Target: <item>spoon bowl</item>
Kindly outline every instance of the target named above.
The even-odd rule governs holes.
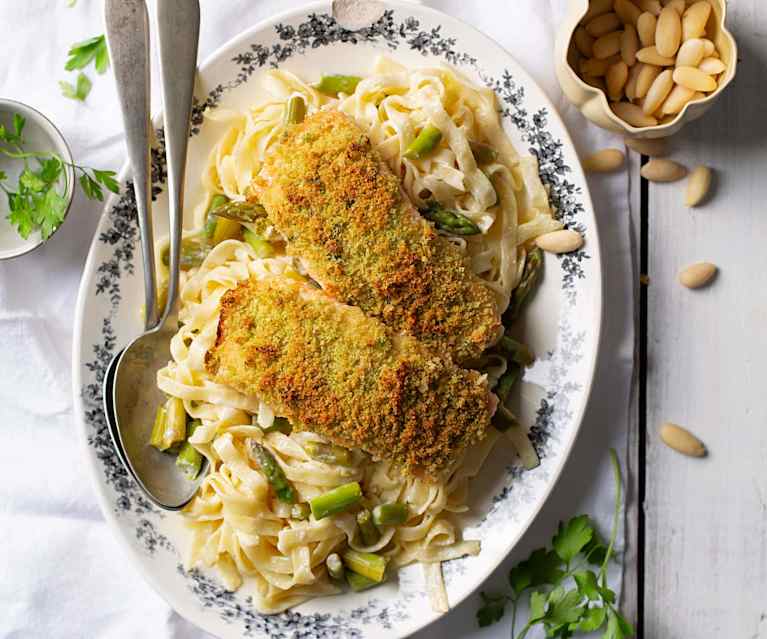
[[[207,472],[208,462],[204,457],[203,465],[196,479],[190,480],[176,465],[176,457],[160,451],[149,444],[157,407],[163,405],[167,398],[157,387],[156,372],[167,364],[170,340],[176,329],[173,322],[166,322],[161,328],[144,334],[136,339],[121,353],[115,357],[115,373],[111,391],[105,387],[105,398],[111,394],[115,415],[119,415],[119,428],[115,427],[118,446],[123,450],[126,463],[135,479],[155,504],[169,510],[178,510],[191,500]],[[109,380],[108,374],[105,383]]]

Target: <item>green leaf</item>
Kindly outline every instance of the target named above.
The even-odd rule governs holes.
[[[561,569],[562,562],[555,552],[543,549],[539,549],[530,554],[528,559],[515,566],[510,573],[509,578],[513,588],[516,581],[518,587],[520,584],[527,583],[526,587],[533,587],[546,584],[554,584],[558,582],[564,574]]]
[[[52,184],[56,182],[61,175],[63,169],[63,165],[60,159],[56,157],[51,157],[41,162],[41,168],[39,172],[39,177],[48,184]]]
[[[601,536],[592,522],[592,527],[595,529],[592,537],[588,544],[582,549],[582,553],[586,556],[587,560],[593,565],[601,565],[604,561],[607,551],[607,546]]]
[[[108,189],[111,192],[116,194],[120,192],[119,184],[115,178],[116,174],[114,171],[108,170],[98,170],[94,169],[93,171],[95,179]]]
[[[578,631],[583,632],[592,632],[601,628],[605,621],[606,617],[606,609],[603,607],[593,607],[595,608],[590,608],[585,611],[577,627]]]
[[[594,530],[587,515],[581,515],[573,518],[565,524],[560,523],[558,532],[552,540],[552,544],[558,556],[565,562],[569,562],[586,546],[593,536]]]
[[[20,174],[19,181],[20,186],[25,190],[32,192],[41,192],[46,186],[45,180],[28,169],[24,169],[24,171]]]
[[[634,629],[623,617],[611,608],[609,608],[607,612],[608,621],[607,622],[607,628],[605,632],[602,636],[602,639],[623,639],[634,636]]]
[[[18,194],[10,193],[8,197],[10,212],[7,218],[12,226],[14,226],[19,234],[23,239],[27,239],[35,229],[36,227],[32,219],[31,213],[27,207],[27,200],[18,196]]]
[[[109,66],[109,54],[106,45],[99,48],[96,54],[94,63],[96,71],[100,74],[104,74],[107,70]]]
[[[509,583],[515,595],[519,596],[524,590],[532,585],[532,573],[527,562],[521,562],[512,568],[509,574]]]
[[[14,131],[16,138],[20,139],[26,122],[25,118],[18,113],[14,113],[13,120]]]
[[[106,41],[104,35],[99,35],[77,43],[73,44],[68,51],[68,58],[64,68],[68,71],[82,69],[88,65],[91,61],[95,61],[98,56],[103,55],[101,51],[106,49]],[[97,70],[100,63],[96,62]]]
[[[94,200],[103,201],[103,191],[97,182],[92,178],[87,173],[83,172],[79,179],[80,185],[86,197]]]
[[[531,593],[530,602],[530,620],[539,620],[545,617],[545,610],[547,599],[547,595],[539,591],[535,591]]]
[[[5,181],[7,178],[8,177],[6,173],[2,171],[0,171],[0,182],[3,181]]]
[[[479,592],[482,600],[483,604],[478,610],[476,614],[477,620],[480,627],[485,627],[493,624],[499,621],[505,613],[505,606],[507,601],[507,597],[503,595],[487,595],[483,592]]]
[[[77,77],[76,86],[74,86],[70,83],[65,81],[60,81],[59,84],[63,95],[68,98],[80,101],[85,101],[91,90],[92,84],[89,78],[82,72],[80,72]]]
[[[616,599],[615,594],[612,590],[606,587],[601,587],[601,585],[599,589],[601,597],[604,601],[610,604],[614,604]]]
[[[47,192],[40,208],[42,215],[40,222],[40,228],[43,239],[47,239],[58,227],[63,222],[65,215],[67,202],[65,197],[56,192],[55,188],[50,188]]]
[[[580,594],[592,601],[597,601],[602,598],[596,575],[593,571],[589,570],[587,571],[580,571],[573,574],[573,577],[578,587]]]
[[[546,614],[546,622],[556,626],[573,623],[579,620],[583,613],[585,607],[580,603],[584,600],[578,589],[573,589],[566,592],[560,587],[551,592],[549,596],[548,607]]]

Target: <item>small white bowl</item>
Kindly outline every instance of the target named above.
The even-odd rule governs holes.
[[[719,80],[717,89],[702,99],[687,103],[679,114],[671,121],[653,126],[637,128],[618,118],[612,110],[605,92],[586,83],[576,72],[574,68],[578,53],[573,43],[573,36],[589,6],[589,0],[569,0],[569,13],[557,34],[555,49],[555,69],[561,88],[569,100],[580,109],[584,116],[601,127],[633,138],[659,138],[671,136],[680,130],[686,123],[699,118],[716,102],[735,76],[737,63],[737,45],[734,38],[725,26],[727,6],[726,0],[709,0],[713,9],[707,25],[708,37],[714,42],[726,67]]]
[[[71,152],[62,134],[46,116],[26,104],[8,99],[0,99],[0,124],[13,131],[13,117],[16,112],[27,120],[23,132],[25,150],[54,152],[67,163],[64,170],[69,187],[68,191],[65,218],[69,211],[74,194],[74,171],[71,165],[73,161]],[[22,238],[8,220],[8,201],[5,194],[0,194],[0,260],[10,259],[30,252],[45,242],[38,231],[31,234],[26,240]],[[7,174],[9,183],[15,184],[23,168],[23,162],[0,154],[0,170]]]

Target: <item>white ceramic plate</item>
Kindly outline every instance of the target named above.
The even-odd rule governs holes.
[[[448,562],[444,568],[450,604],[455,606],[477,588],[514,546],[543,505],[569,454],[585,410],[597,356],[601,317],[601,282],[599,245],[587,186],[569,136],[547,98],[516,62],[492,40],[451,17],[418,5],[394,2],[374,26],[354,32],[340,28],[329,15],[329,1],[295,10],[255,26],[221,48],[202,65],[189,154],[187,202],[193,203],[200,194],[198,180],[204,159],[222,130],[200,116],[204,108],[245,107],[258,95],[260,71],[277,65],[314,81],[323,72],[368,74],[376,55],[384,53],[409,66],[451,63],[476,82],[494,87],[504,110],[504,124],[516,147],[539,156],[541,175],[562,220],[585,235],[585,249],[561,258],[547,256],[544,284],[526,314],[520,332],[538,355],[539,361],[525,376],[518,413],[533,426],[532,436],[543,463],[528,473],[510,464],[511,452],[502,439],[472,487],[464,537],[482,540],[481,555]],[[419,565],[401,570],[397,581],[369,591],[314,600],[280,615],[262,616],[252,607],[246,587],[234,594],[226,592],[213,574],[196,570],[185,572],[180,563],[186,540],[177,515],[157,512],[141,495],[116,459],[102,413],[101,381],[112,354],[141,331],[142,277],[132,189],[128,186],[107,205],[86,264],[77,307],[74,354],[74,391],[84,446],[104,515],[147,580],[179,613],[210,632],[223,637],[404,637],[439,617],[430,610]],[[163,218],[167,207],[164,191],[164,159],[160,150],[153,154],[156,217]]]

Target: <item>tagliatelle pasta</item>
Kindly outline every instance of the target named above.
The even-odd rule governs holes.
[[[210,470],[193,501],[182,511],[191,534],[184,564],[215,567],[227,589],[236,590],[247,580],[255,586],[254,604],[265,613],[279,612],[310,598],[335,593],[340,587],[329,577],[325,563],[328,556],[345,548],[380,554],[394,568],[421,561],[430,599],[436,610],[447,610],[448,602],[440,566],[443,561],[480,553],[480,541],[463,539],[456,515],[467,510],[469,480],[477,474],[499,435],[494,430],[479,444],[467,450],[439,483],[404,475],[385,460],[374,459],[360,451],[352,450],[347,464],[323,462],[306,452],[315,442],[328,443],[316,433],[265,431],[275,422],[274,410],[263,401],[213,381],[206,369],[206,355],[216,342],[223,295],[247,280],[278,276],[309,281],[302,263],[284,252],[284,239],[263,219],[257,226],[259,235],[274,243],[269,257],[260,256],[251,244],[233,238],[214,245],[200,265],[184,272],[179,303],[180,329],[171,342],[171,362],[157,374],[158,387],[168,395],[182,400],[188,416],[200,422],[187,441],[210,462]],[[374,147],[402,179],[403,188],[418,209],[434,201],[470,219],[481,231],[469,237],[445,235],[463,251],[472,268],[495,294],[500,312],[506,308],[525,266],[526,246],[539,235],[562,228],[554,218],[533,157],[520,157],[503,131],[493,91],[475,87],[448,68],[410,70],[382,57],[370,76],[359,81],[353,94],[329,98],[293,74],[275,69],[264,75],[265,101],[242,113],[218,108],[205,116],[229,125],[210,155],[201,180],[206,195],[195,210],[194,230],[185,232],[185,239],[202,237],[211,198],[220,194],[238,203],[252,197],[251,186],[261,171],[266,157],[284,130],[288,100],[302,96],[308,112],[334,108],[351,115],[368,132]],[[270,452],[303,503],[349,482],[359,482],[366,504],[407,503],[407,520],[399,526],[381,526],[379,539],[367,546],[361,541],[354,513],[341,513],[321,519],[295,516],[290,505],[279,501],[248,452],[253,441]],[[443,137],[435,151],[422,159],[409,159],[404,153],[427,121],[440,129]],[[490,355],[483,369],[491,386],[505,373],[506,359]],[[493,147],[492,160],[480,166],[471,146],[478,142]],[[247,229],[256,229],[256,223],[243,223]]]

